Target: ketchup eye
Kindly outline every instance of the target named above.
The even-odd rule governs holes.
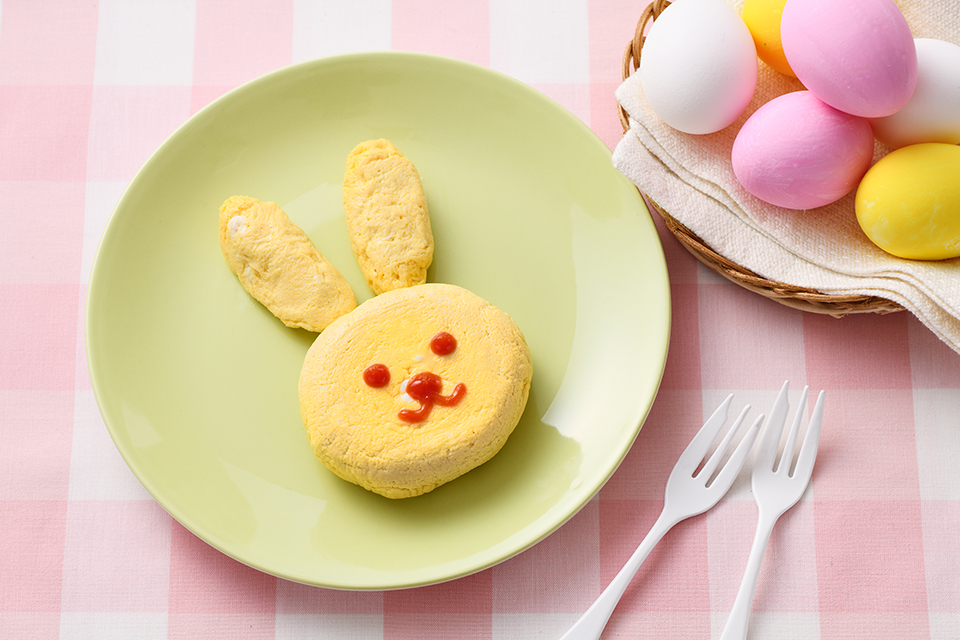
[[[454,336],[447,332],[442,331],[434,335],[430,342],[430,349],[437,355],[442,356],[451,354],[456,350],[457,342]]]
[[[377,363],[369,366],[363,371],[363,381],[369,386],[375,388],[381,388],[387,385],[390,380],[390,373],[388,368],[382,364]]]

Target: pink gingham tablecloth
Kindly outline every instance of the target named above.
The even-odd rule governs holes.
[[[581,512],[547,539],[516,557],[475,575],[431,587],[385,592],[345,592],[305,586],[266,575],[228,558],[195,537],[155,503],[123,463],[100,418],[87,373],[83,317],[90,268],[100,235],[121,192],[147,157],[170,133],[211,100],[247,81],[297,61],[356,50],[415,50],[455,57],[496,68],[547,93],[587,123],[612,149],[622,132],[614,109],[622,48],[630,39],[643,4],[620,0],[378,0],[309,2],[305,0],[1,0],[0,5],[0,638],[209,638],[558,638],[595,599],[641,540],[661,509],[665,476],[708,412],[728,393],[765,411],[784,379],[827,391],[826,419],[816,473],[804,499],[779,522],[763,565],[751,623],[750,638],[847,639],[960,639],[960,359],[907,313],[837,319],[797,312],[744,291],[704,269],[662,231],[672,284],[673,324],[669,359],[660,393],[632,451],[609,483]],[[717,637],[737,592],[758,514],[745,472],[718,508],[676,526],[647,559],[611,620],[605,636],[667,640]]]

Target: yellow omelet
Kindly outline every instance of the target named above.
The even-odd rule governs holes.
[[[229,265],[249,293],[288,326],[321,332],[331,321],[356,308],[356,299],[351,288],[339,271],[320,254],[304,231],[294,224],[277,204],[245,196],[235,196],[226,200],[220,208],[219,231],[221,249]]]
[[[348,156],[343,184],[343,202],[351,245],[369,287],[375,294],[425,283],[427,271],[433,259],[434,244],[427,204],[419,174],[413,163],[386,139],[366,141],[356,146]]]
[[[532,377],[532,360],[524,337],[511,317],[470,291],[449,284],[426,284],[380,294],[330,324],[309,349],[299,379],[300,410],[315,454],[335,475],[391,499],[422,495],[486,462],[499,451],[519,421],[526,405]]]

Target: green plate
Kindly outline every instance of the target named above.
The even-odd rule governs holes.
[[[331,57],[291,66],[242,86],[197,113],[154,153],[123,194],[101,240],[87,295],[86,342],[93,387],[108,429],[127,463],[149,492],[179,522],[214,547],[250,566],[292,581],[344,589],[389,589],[431,584],[483,570],[532,546],[574,515],[611,476],[635,440],[659,387],[669,342],[670,304],[666,265],[654,225],[635,187],[613,168],[609,149],[578,119],[536,90],[490,69],[436,56],[382,52]],[[226,264],[218,244],[218,208],[227,197],[240,194],[278,202],[349,281],[361,302],[371,296],[348,243],[340,190],[347,154],[361,140],[387,137],[418,167],[427,196],[437,248],[428,280],[465,286],[511,315],[525,333],[535,362],[532,390],[522,421],[499,454],[482,466],[422,497],[392,501],[336,478],[314,459],[299,413],[297,383],[304,355],[316,334],[287,328],[247,294]]]

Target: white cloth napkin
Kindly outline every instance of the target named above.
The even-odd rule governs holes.
[[[960,258],[941,261],[909,261],[889,255],[872,244],[859,227],[854,212],[854,192],[831,205],[804,211],[788,210],[765,203],[745,191],[734,176],[730,160],[733,141],[742,124],[758,108],[776,96],[803,88],[799,81],[775,71],[760,62],[758,88],[749,107],[734,124],[717,133],[699,136],[678,132],[661,121],[645,101],[637,73],[632,75],[616,90],[617,99],[630,116],[630,128],[618,144],[613,155],[613,164],[650,198],[720,254],[765,278],[838,295],[874,295],[897,302],[914,314],[943,341],[960,354]],[[915,37],[939,38],[960,45],[960,12],[956,11],[955,0],[912,0],[898,2]],[[891,150],[876,142],[874,162]],[[726,0],[739,14],[743,0]]]

